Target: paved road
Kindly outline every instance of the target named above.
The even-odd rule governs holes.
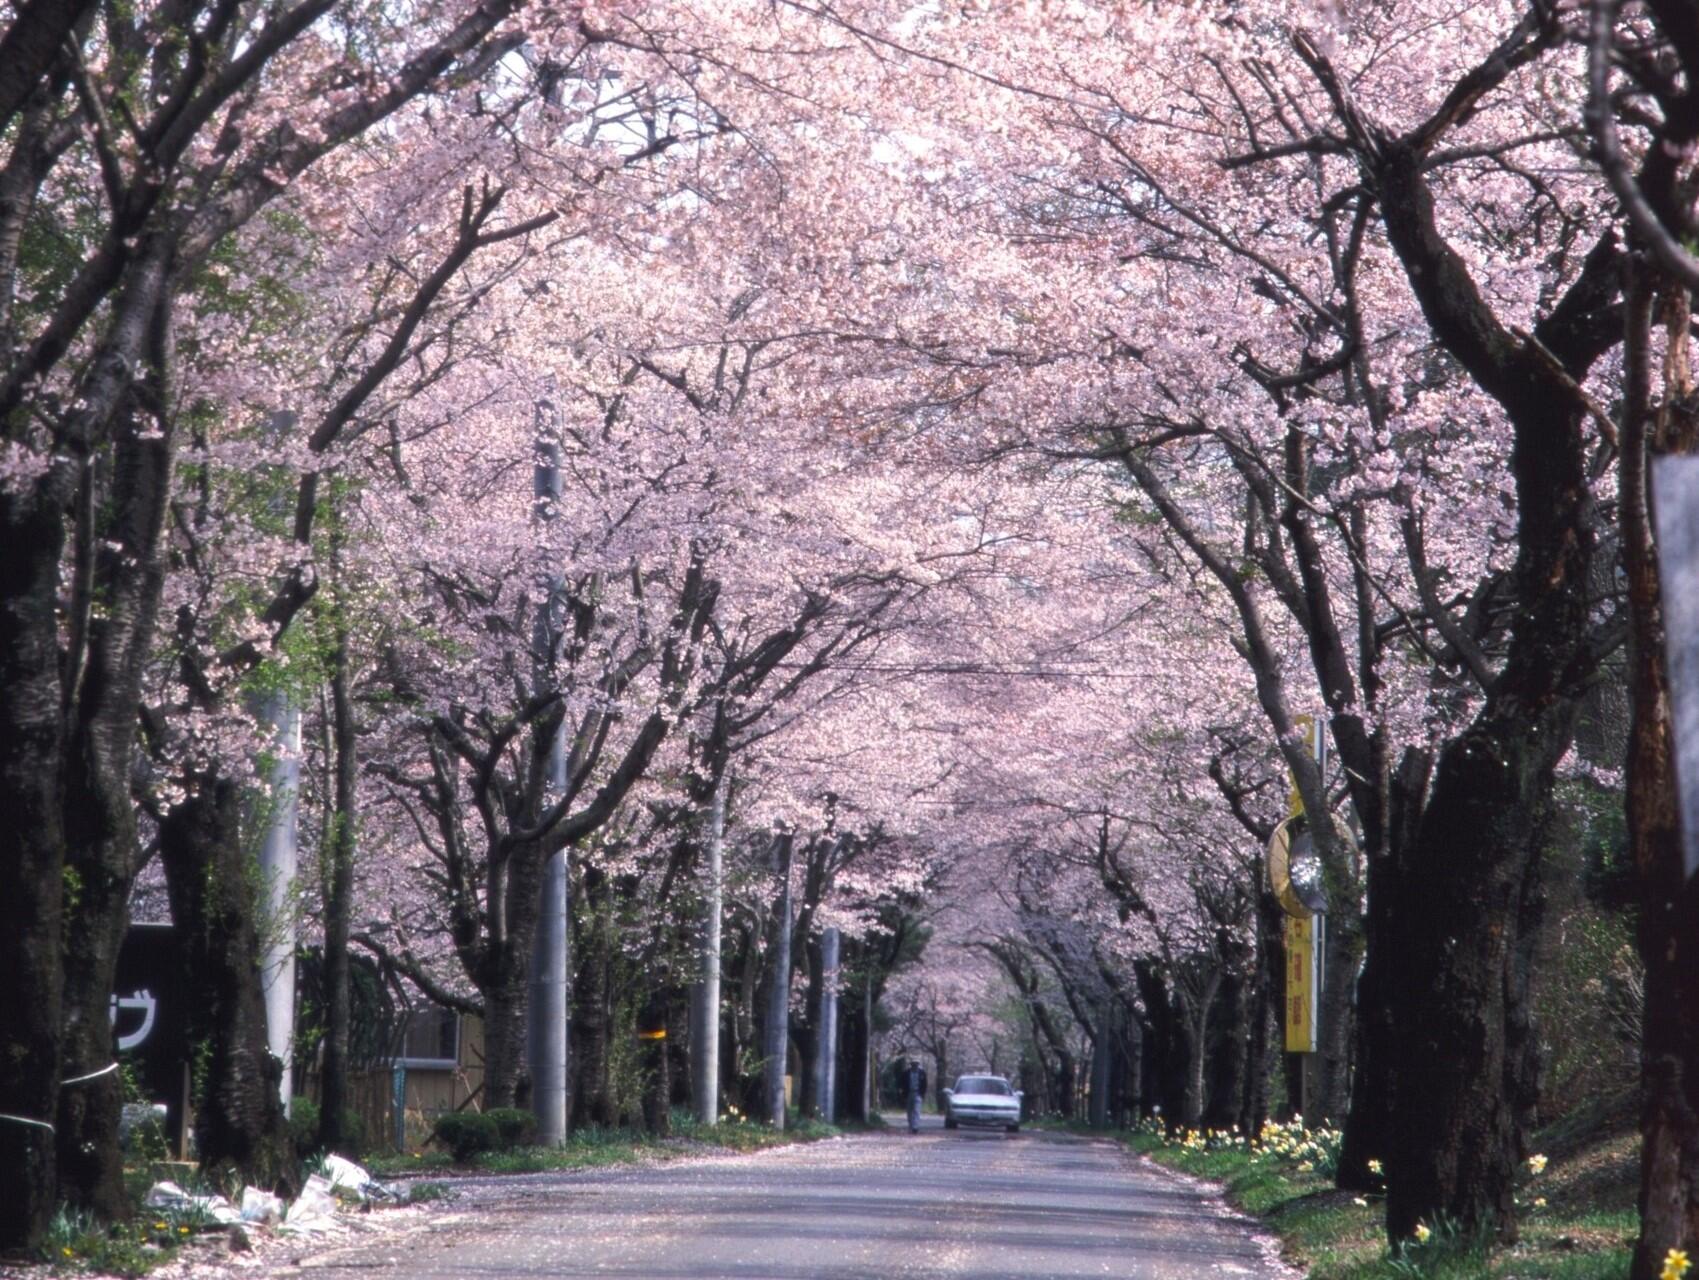
[[[1038,1133],[946,1132],[930,1117],[923,1133],[861,1136],[738,1157],[707,1157],[644,1168],[466,1183],[462,1200],[432,1227],[386,1243],[375,1242],[310,1258],[295,1272],[394,1278],[625,1277],[646,1280],[860,1280],[876,1276],[915,1280],[1041,1280],[1108,1276],[1160,1280],[1223,1275],[1268,1280],[1287,1274],[1268,1260],[1266,1243],[1199,1189],[1130,1159],[1112,1144]]]

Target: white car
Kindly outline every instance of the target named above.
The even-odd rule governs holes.
[[[1001,1126],[1012,1133],[1020,1129],[1022,1092],[1012,1088],[1006,1078],[989,1075],[964,1075],[957,1078],[954,1088],[945,1090],[944,1127],[955,1130],[960,1124]]]

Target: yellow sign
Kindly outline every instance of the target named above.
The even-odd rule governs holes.
[[[664,1028],[659,1030],[639,1031],[636,1034],[638,1039],[643,1040],[663,1040],[667,1038],[667,1034]]]
[[[1320,988],[1320,957],[1323,925],[1320,917],[1300,918],[1286,916],[1285,923],[1286,962],[1285,1007],[1285,1049],[1293,1053],[1312,1053],[1318,1050],[1317,1023]]]
[[[1271,889],[1286,915],[1307,919],[1313,914],[1312,909],[1299,894],[1292,880],[1292,846],[1294,828],[1301,829],[1301,814],[1278,823],[1272,834],[1266,852]]]

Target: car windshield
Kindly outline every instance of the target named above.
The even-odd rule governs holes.
[[[959,1079],[955,1089],[955,1093],[972,1094],[985,1094],[1007,1096],[1013,1094],[1009,1084],[1004,1080],[992,1077],[964,1076]]]

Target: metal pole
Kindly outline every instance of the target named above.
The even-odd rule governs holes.
[[[545,864],[539,896],[539,913],[533,943],[529,987],[528,1054],[532,1091],[532,1107],[537,1120],[537,1141],[544,1146],[561,1146],[567,1135],[569,945],[569,870],[566,850],[552,854]],[[552,405],[544,400],[538,404],[534,482],[535,514],[544,525],[555,517],[561,493],[560,449]],[[544,578],[537,628],[539,674],[546,677],[557,634],[559,579],[551,570]],[[544,804],[551,803],[566,791],[565,721],[561,722],[549,747]]]
[[[1688,455],[1656,458],[1652,465],[1659,566],[1670,703],[1670,716],[1682,845],[1682,868],[1687,880],[1699,874],[1699,459]]]
[[[840,931],[835,927],[827,927],[823,932],[821,944],[823,980],[819,1028],[817,1037],[818,1055],[816,1078],[819,1083],[819,1118],[830,1124],[836,1117],[836,1089],[838,1045],[840,959]]]
[[[394,1144],[396,1153],[406,1154],[406,1130],[405,1119],[406,1097],[406,1068],[403,1062],[396,1062],[392,1070],[392,1115],[394,1134]]]
[[[767,1015],[764,1079],[768,1122],[776,1129],[784,1129],[786,1120],[785,1069],[787,1064],[789,996],[791,960],[792,900],[790,883],[792,837],[785,833],[775,840],[781,885],[775,928],[771,990]]]
[[[294,1089],[292,1063],[296,982],[297,925],[294,895],[298,864],[297,818],[300,776],[301,734],[300,710],[288,693],[278,689],[264,696],[259,706],[260,721],[270,729],[272,803],[259,858],[267,920],[261,979],[266,1014],[268,1050],[282,1062],[281,1095],[286,1112],[291,1108]]]
[[[720,1023],[723,881],[722,877],[726,776],[723,772],[715,787],[710,816],[704,906],[703,944],[699,960],[699,979],[693,988],[692,1022],[693,1096],[695,1116],[702,1125],[716,1125],[720,1066]]]
[[[871,967],[864,976],[863,1007],[863,1057],[861,1110],[860,1119],[871,1124],[875,1117],[878,1097],[877,1073],[878,1062],[874,1044],[874,985]]]

